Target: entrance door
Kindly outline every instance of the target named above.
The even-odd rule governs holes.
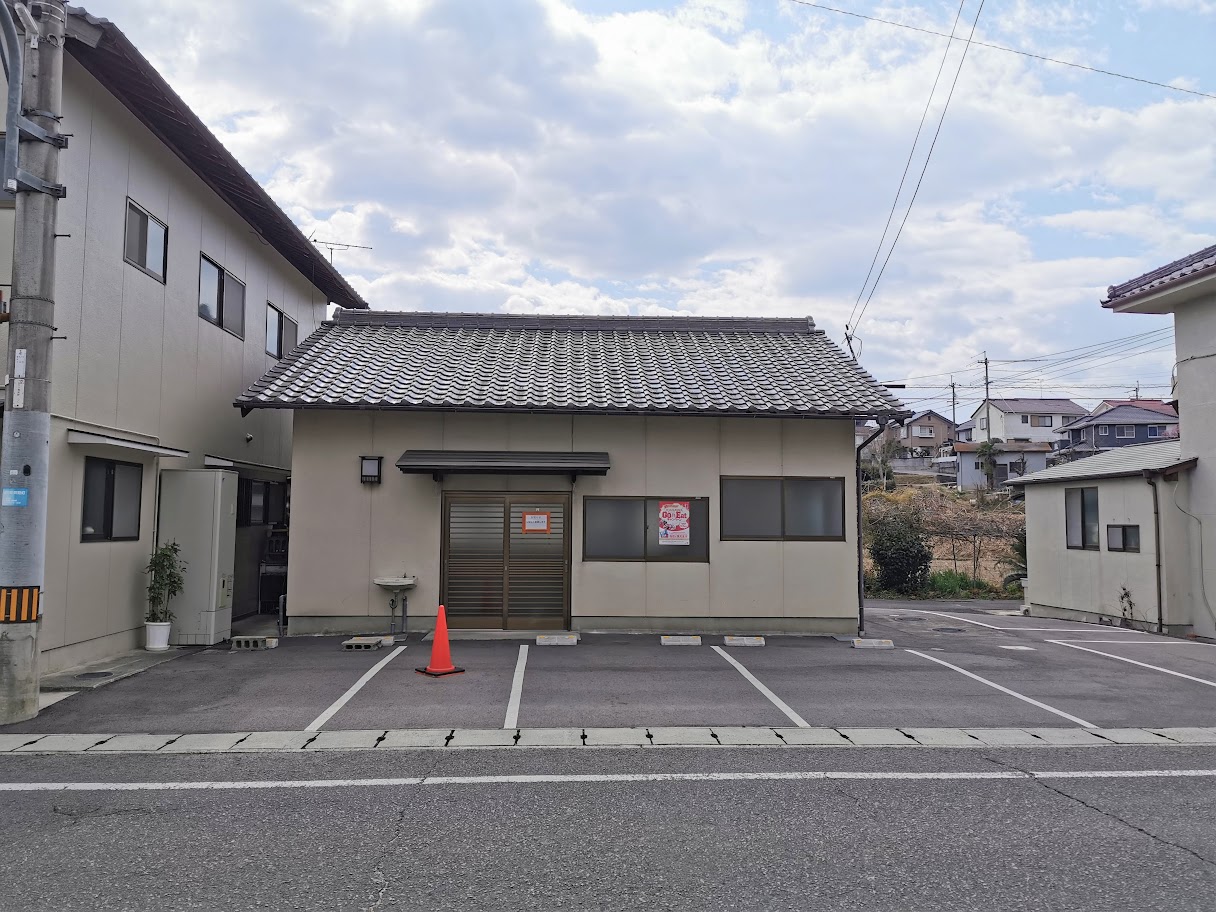
[[[444,494],[443,597],[450,626],[465,628],[535,629],[566,629],[569,597],[569,553],[568,524],[570,497],[564,494]]]

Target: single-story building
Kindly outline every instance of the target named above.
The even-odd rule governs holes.
[[[995,487],[1003,487],[1012,479],[1045,469],[1047,465],[1047,458],[1052,448],[1050,443],[1023,441],[995,442],[993,483]],[[989,488],[989,481],[986,468],[979,450],[983,443],[957,441],[954,445],[957,474],[956,479],[957,489],[963,492]],[[945,460],[939,460],[938,468],[942,470]]]
[[[856,421],[903,421],[910,413],[807,319],[553,316],[341,311],[235,402],[242,409],[293,409],[292,518],[287,606],[290,634],[379,632],[389,628],[388,594],[372,582],[378,577],[417,577],[409,599],[408,629],[429,629],[441,602],[453,627],[600,630],[856,633],[860,620]]]
[[[1176,634],[1192,631],[1191,598],[1186,567],[1192,556],[1188,538],[1188,517],[1177,507],[1176,494],[1197,460],[1184,459],[1179,439],[1164,442],[1123,447],[1009,481],[1025,490],[1027,529],[1027,571],[1026,603],[1032,614],[1085,620],[1108,619],[1130,626]]]

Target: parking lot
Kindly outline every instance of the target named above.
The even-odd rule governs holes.
[[[44,710],[36,720],[2,729],[6,732],[196,732],[407,729],[457,729],[688,726],[930,727],[985,728],[1086,725],[1108,728],[1216,725],[1216,646],[1114,628],[998,614],[971,603],[878,603],[867,610],[867,637],[892,639],[895,649],[861,649],[829,637],[768,637],[766,646],[723,649],[721,637],[705,636],[701,646],[662,646],[657,635],[589,634],[574,647],[542,647],[519,640],[453,640],[454,659],[467,673],[435,679],[414,673],[429,657],[430,644],[414,633],[403,650],[345,651],[337,638],[288,638],[278,649],[261,652],[201,650],[122,681],[73,696]]]

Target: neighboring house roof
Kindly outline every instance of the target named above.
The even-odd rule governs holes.
[[[1088,412],[1082,407],[1069,399],[1053,398],[1016,398],[1012,399],[995,399],[989,400],[992,406],[1005,413],[1020,413],[1074,415],[1084,415]],[[982,402],[977,412],[983,408]]]
[[[901,403],[806,319],[566,316],[417,312],[339,311],[335,320],[328,321],[235,402],[242,408],[352,408],[473,411],[535,411],[611,414],[748,415],[904,419],[910,414]]]
[[[973,418],[969,420],[961,423],[956,426],[956,431],[974,430],[976,426],[976,422]]]
[[[1110,307],[1157,291],[1167,286],[1197,278],[1207,274],[1216,274],[1216,244],[1120,284],[1108,287],[1107,296],[1101,303],[1103,307]]]
[[[915,422],[928,417],[935,417],[943,422],[947,425],[954,427],[953,422],[933,410],[924,410],[913,415],[908,421]]]
[[[1161,400],[1144,399],[1122,400],[1109,399],[1104,401],[1089,414],[1100,414],[1099,409],[1106,405],[1106,410],[1120,406],[1129,405],[1170,416],[1177,417],[1177,409],[1168,402]]]
[[[1133,405],[1118,405],[1102,413],[1088,415],[1057,428],[1058,433],[1099,425],[1131,424],[1156,425],[1179,425],[1179,418],[1173,414],[1167,414]]]
[[[1012,480],[1010,484],[1032,484],[1075,481],[1122,477],[1134,477],[1146,473],[1158,473],[1168,470],[1180,471],[1194,466],[1195,460],[1182,461],[1180,441],[1175,439],[1157,443],[1133,445],[1107,451],[1075,461],[1062,464]]]
[[[1034,442],[1028,441],[1007,441],[994,444],[997,453],[1016,452],[1042,452],[1047,453],[1052,451],[1052,444],[1045,441]],[[985,442],[968,442],[964,441],[954,443],[954,449],[960,453],[971,453],[978,452]]]
[[[117,26],[108,20],[94,17],[82,8],[69,6],[69,40],[65,49],[212,190],[250,225],[254,232],[281,255],[332,302],[347,308],[367,308],[366,303],[245,169],[166,82]],[[96,47],[90,45],[91,39],[97,37]]]

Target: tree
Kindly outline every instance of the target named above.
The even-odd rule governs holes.
[[[1003,441],[998,438],[983,441],[977,448],[977,456],[982,465],[987,481],[987,486],[989,490],[995,489],[995,476],[997,461],[997,455],[1000,451],[998,447]]]

